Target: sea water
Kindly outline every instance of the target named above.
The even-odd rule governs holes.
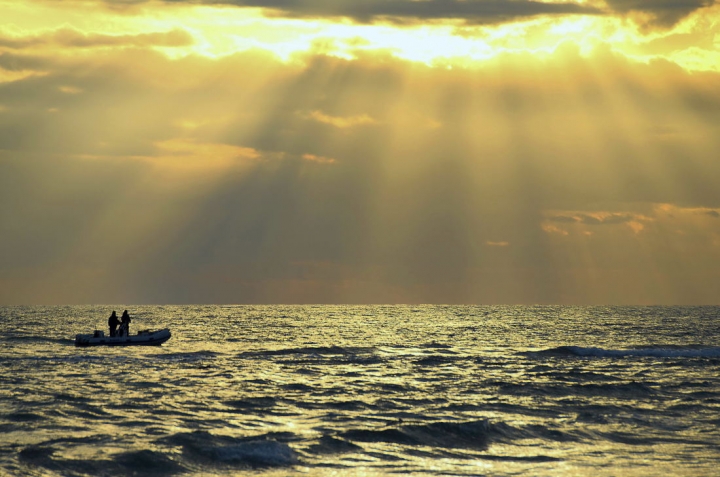
[[[98,306],[42,307],[0,307],[0,475],[57,476],[289,475],[338,476],[407,475],[439,476],[492,475],[568,476],[653,475],[720,475],[720,307],[402,306]],[[160,347],[74,347],[74,334],[106,329],[109,312],[126,308],[133,318],[131,331],[169,327],[174,337]]]

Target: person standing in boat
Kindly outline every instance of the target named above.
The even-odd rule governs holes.
[[[115,311],[114,310],[109,318],[108,323],[110,332],[110,336],[113,337],[116,335],[116,331],[117,327],[120,322],[117,316]]]
[[[125,336],[130,336],[129,327],[131,320],[127,310],[125,310],[122,315],[121,320],[121,325],[122,335]]]

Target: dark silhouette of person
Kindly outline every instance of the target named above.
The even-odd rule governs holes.
[[[117,316],[115,311],[114,310],[109,318],[108,323],[110,331],[110,336],[113,337],[116,335],[116,331],[117,327],[120,322]]]
[[[130,336],[129,327],[131,320],[131,319],[126,309],[122,314],[121,319],[121,329],[123,333],[123,336]]]

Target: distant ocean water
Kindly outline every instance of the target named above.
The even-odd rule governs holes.
[[[127,306],[133,319],[131,330],[170,327],[174,337],[161,347],[75,348],[73,335],[106,328],[108,315],[124,306],[0,307],[0,476],[147,476],[424,475],[437,476],[720,475],[720,307],[407,306]]]

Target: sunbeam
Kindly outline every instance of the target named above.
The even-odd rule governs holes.
[[[390,0],[365,4],[315,2],[66,0],[0,1],[0,230],[3,238],[0,297],[3,302],[221,302],[680,303],[716,303],[720,196],[713,178],[720,176],[720,95],[717,88],[720,5],[700,1],[670,10],[666,2],[579,1],[455,2]]]

